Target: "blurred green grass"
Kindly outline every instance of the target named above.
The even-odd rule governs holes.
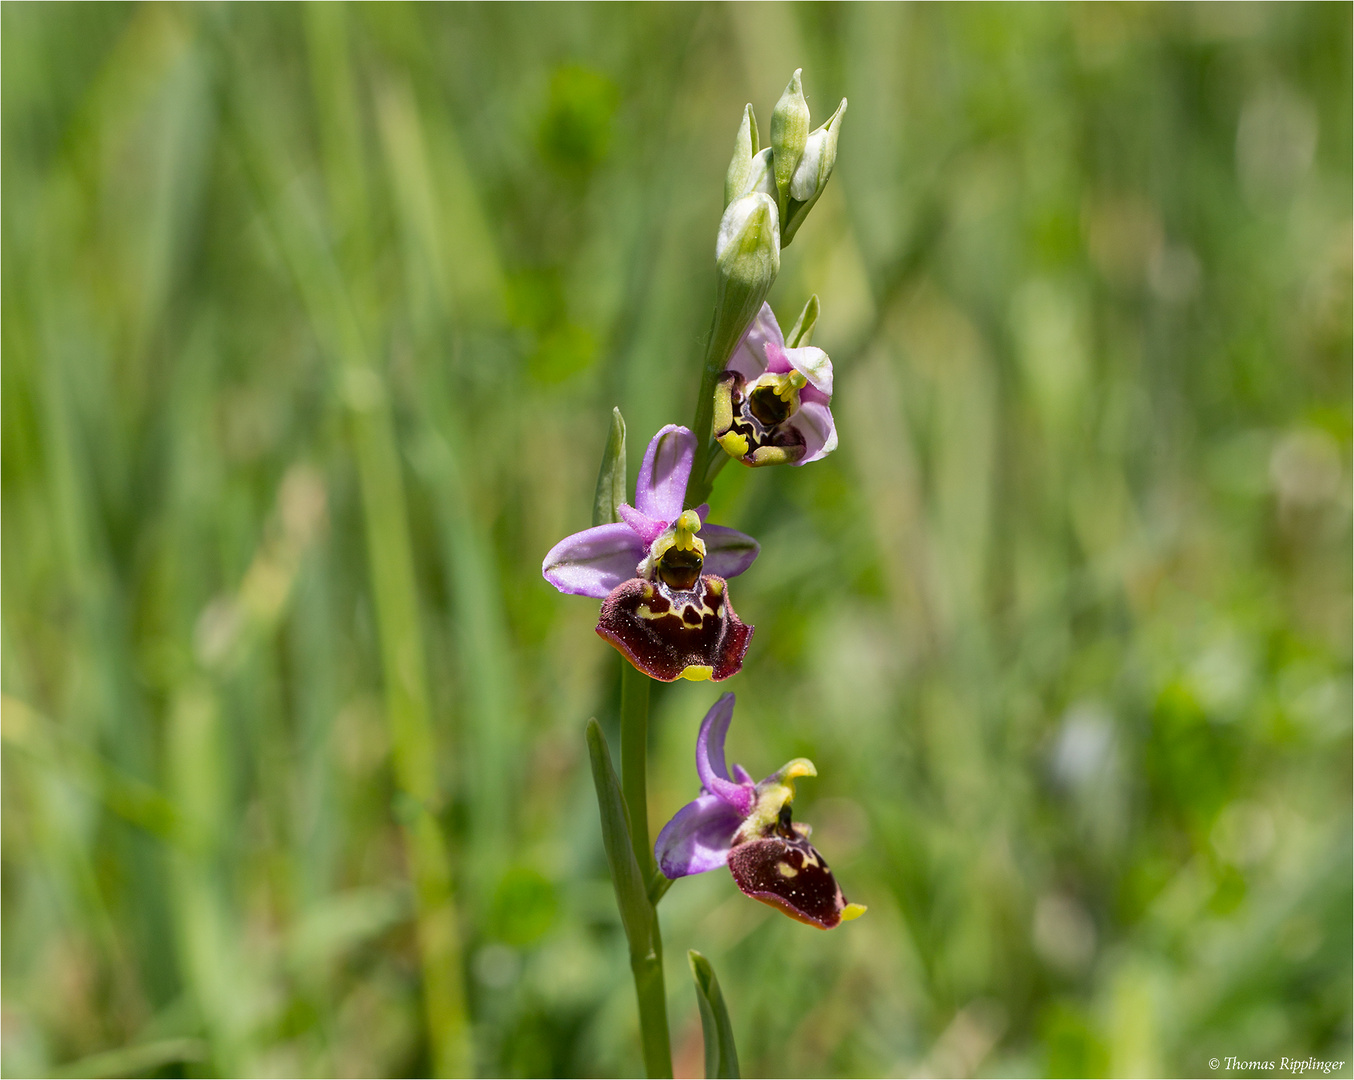
[[[612,404],[624,409],[635,463],[649,432],[692,413],[724,168],[744,101],[764,116],[797,65],[817,116],[850,97],[833,184],[787,256],[771,302],[789,319],[812,291],[824,301],[817,339],[836,363],[841,450],[808,470],[724,470],[714,500],[717,519],[759,536],[764,555],[735,586],[738,612],[759,628],[737,691],[730,755],[758,775],[801,753],[818,763],[798,810],[866,918],[826,937],[746,900],[718,873],[679,882],[661,906],[670,956],[697,947],[718,970],[749,1075],[1199,1075],[1208,1057],[1348,1057],[1351,1029],[1350,450],[1351,438],[1350,7],[1340,5],[153,6],[6,4],[0,9],[4,146],[0,300],[3,539],[3,1067],[6,1075],[412,1075],[470,1060],[482,1075],[632,1075],[639,1065],[633,998],[583,753],[583,720],[614,724],[618,658],[592,634],[593,605],[545,586],[538,561],[557,538],[584,526]],[[653,826],[693,795],[692,741],[712,688],[682,683],[655,693]],[[696,1076],[702,1060],[695,993],[672,964],[669,1000],[680,1072]]]

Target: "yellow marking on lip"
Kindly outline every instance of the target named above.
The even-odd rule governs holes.
[[[713,674],[713,667],[709,665],[688,665],[681,673],[679,677],[691,681],[706,681],[711,679]]]
[[[854,903],[848,903],[841,913],[840,918],[842,922],[854,920],[864,914],[868,909],[866,905]]]
[[[746,436],[731,430],[718,438],[719,444],[728,454],[737,458],[741,458],[747,455],[749,451],[749,443]]]
[[[786,861],[782,861],[777,864],[777,868],[779,872],[783,877],[790,878],[797,876],[798,870],[791,866]]]

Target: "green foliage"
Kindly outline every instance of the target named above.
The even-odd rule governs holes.
[[[601,432],[618,405],[640,446],[659,425],[691,417],[715,282],[712,260],[731,142],[749,100],[764,119],[796,66],[815,118],[849,97],[833,179],[785,257],[770,300],[784,326],[817,293],[815,342],[834,358],[840,450],[806,469],[722,470],[711,497],[714,520],[757,535],[764,553],[731,593],[756,635],[742,674],[730,759],[750,764],[810,756],[820,772],[795,807],[864,918],[824,935],[745,899],[721,872],[675,882],[660,905],[667,947],[711,958],[747,1075],[1206,1075],[1208,1057],[1350,1057],[1351,70],[1349,5],[234,5],[5,5],[0,10],[3,248],[0,252],[0,668],[3,672],[3,1069],[6,1075],[427,1075],[469,1052],[480,1075],[634,1075],[641,1068],[625,939],[614,908],[582,731],[595,714],[616,743],[617,658],[592,632],[595,604],[555,593],[538,573],[544,552],[591,521]],[[651,827],[692,798],[692,739],[716,689],[686,683],[653,690]],[[679,1075],[702,1071],[701,1017],[684,976],[666,987]]]
[[[699,1005],[704,1043],[705,1077],[736,1078],[740,1075],[732,1026],[717,978],[708,960],[695,950],[689,950],[688,957]]]

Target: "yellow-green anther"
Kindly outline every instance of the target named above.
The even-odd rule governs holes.
[[[699,544],[700,552],[704,556],[704,543],[696,539],[695,534],[701,529],[701,524],[698,514],[693,510],[684,510],[674,524],[673,546],[680,550],[696,550]]]
[[[771,121],[770,138],[774,161],[774,175],[782,207],[789,196],[791,182],[805,149],[809,134],[810,112],[802,90],[801,75],[802,69],[796,69],[786,89],[774,108]]]
[[[748,104],[745,109],[736,139],[734,153],[726,176],[724,202],[726,208],[733,200],[750,191],[754,155],[758,154],[758,133],[752,105]]]
[[[807,378],[797,370],[793,370],[787,373],[761,377],[764,385],[770,385],[775,393],[782,401],[789,402],[793,401],[798,391],[807,385]]]
[[[683,566],[692,574],[693,580],[707,554],[706,544],[696,534],[701,526],[700,518],[694,510],[686,510],[662,533],[657,537],[651,546],[649,554],[636,570],[639,577],[652,578],[664,563],[664,556],[671,552],[693,552],[699,561],[682,560]]]
[[[804,758],[796,758],[758,784],[756,788],[756,800],[752,809],[735,835],[734,844],[757,837],[776,822],[783,807],[792,802],[795,796],[794,780],[799,777],[816,775],[816,769],[812,762]]]

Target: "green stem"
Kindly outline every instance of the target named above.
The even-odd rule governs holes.
[[[643,881],[648,881],[657,870],[649,837],[646,784],[648,711],[650,694],[650,679],[627,662],[622,661],[621,698],[621,787],[628,813],[631,847]],[[670,1078],[672,1074],[671,1053],[662,962],[662,941],[656,910],[650,905],[651,925],[647,949],[637,949],[635,940],[631,942],[631,965],[635,983],[646,1074],[652,1078]]]
[[[631,965],[636,987],[642,1046],[646,1075],[653,1080],[671,1080],[673,1073],[666,1007],[665,985],[662,965],[661,944],[657,931],[657,915],[654,911],[654,938],[655,952],[643,957],[632,956]]]
[[[716,341],[715,328],[713,324],[706,352],[692,427],[698,442],[691,475],[696,482],[688,487],[685,508],[693,508],[704,502],[712,486],[712,478],[706,478],[710,461],[711,447],[716,445],[712,441],[714,389],[732,349],[725,350],[725,343]]]
[[[622,659],[621,700],[621,784],[630,819],[630,837],[637,865],[646,881],[651,877],[655,867],[655,860],[650,846],[647,816],[646,766],[647,758],[647,727],[651,679]]]
[[[703,502],[708,498],[713,488],[713,483],[718,474],[729,461],[730,457],[718,444],[712,441],[707,449],[708,460],[703,479],[703,496],[701,500]]]

